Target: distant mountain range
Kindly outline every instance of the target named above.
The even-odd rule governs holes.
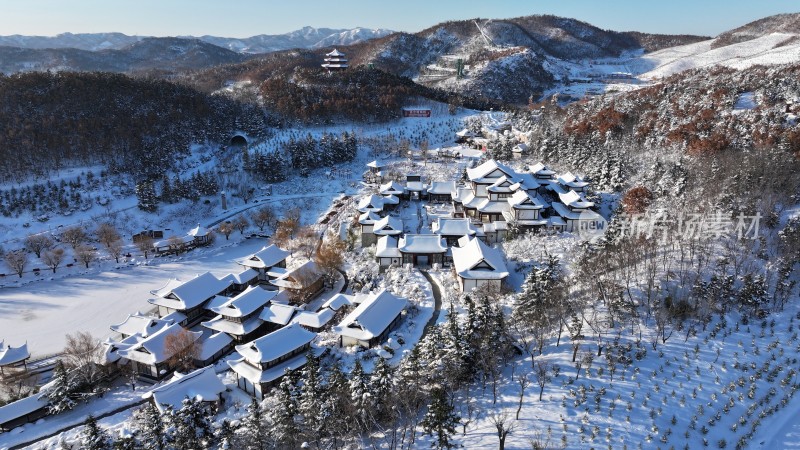
[[[148,71],[155,71],[165,74],[245,61],[255,55],[295,48],[308,49],[332,46],[345,46],[390,34],[391,30],[362,28],[337,29],[305,27],[299,30],[279,35],[260,35],[242,39],[211,36],[152,37],[130,36],[120,33],[95,33],[79,34],[65,33],[53,37],[16,35],[10,36],[0,36],[0,72],[8,74],[20,72],[54,70],[73,71],[104,71],[130,73]]]
[[[295,48],[316,48],[335,45],[346,45],[391,34],[392,30],[360,28],[340,29],[306,27],[284,34],[270,35],[263,34],[245,38],[231,38],[206,35],[201,37],[187,36],[177,36],[184,39],[197,39],[238,53],[257,54]],[[65,33],[55,36],[26,36],[22,35],[0,36],[0,45],[28,49],[76,49],[89,51],[112,50],[120,50],[151,37],[147,36],[131,36],[120,33]]]

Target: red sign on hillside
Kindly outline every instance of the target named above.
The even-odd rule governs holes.
[[[403,109],[403,117],[424,117],[426,118],[431,117],[431,109]]]

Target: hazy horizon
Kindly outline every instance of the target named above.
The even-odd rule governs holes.
[[[55,36],[60,34],[109,33],[113,32],[143,36],[213,36],[242,38],[263,34],[282,34],[310,26],[317,28],[349,29],[358,27],[390,29],[396,31],[416,32],[444,21],[483,18],[499,19],[538,14],[549,14],[581,20],[604,29],[665,34],[691,34],[711,36],[767,16],[798,11],[800,6],[789,0],[775,0],[765,3],[740,0],[694,2],[687,0],[658,3],[623,0],[612,3],[602,3],[591,0],[575,0],[563,2],[508,0],[492,4],[470,0],[461,1],[443,0],[432,2],[409,0],[384,4],[362,0],[342,0],[336,3],[308,0],[274,4],[268,1],[240,0],[233,5],[211,0],[174,0],[168,1],[142,0],[135,3],[122,1],[78,0],[67,3],[59,0],[30,0],[19,2],[0,0],[4,4],[0,22],[0,35]]]

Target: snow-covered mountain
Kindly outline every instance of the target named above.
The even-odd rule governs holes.
[[[64,33],[54,36],[30,36],[20,35],[0,36],[0,46],[7,46],[28,49],[45,49],[70,48],[90,51],[94,51],[112,49],[120,49],[139,41],[144,38],[141,36],[131,36],[120,33],[115,33]]]
[[[203,41],[241,53],[256,54],[296,48],[316,48],[334,45],[348,45],[367,40],[385,36],[394,32],[390,30],[361,28],[347,29],[316,28],[307,26],[299,30],[279,35],[269,35],[263,34],[241,39],[210,36],[203,36],[199,38]]]
[[[241,62],[245,59],[244,55],[195,39],[167,38],[144,38],[119,49],[110,49],[93,51],[71,48],[51,49],[53,48],[33,49],[0,46],[0,72],[9,73],[56,70],[69,71],[137,72],[154,70],[163,73],[206,68],[222,64]]]
[[[383,29],[372,29],[359,27],[351,29],[316,28],[308,26],[288,33],[273,35],[263,34],[245,38],[234,38],[205,35],[200,37],[188,36],[178,36],[184,39],[196,39],[240,53],[251,54],[264,53],[295,48],[316,48],[334,45],[349,45],[366,40],[386,36],[394,31]],[[119,50],[147,38],[146,36],[131,36],[120,33],[64,33],[56,36],[28,36],[20,35],[0,36],[0,46],[6,46],[27,49],[62,49],[69,48],[90,51],[109,50],[114,49]]]

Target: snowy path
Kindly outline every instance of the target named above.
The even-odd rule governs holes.
[[[440,285],[430,276],[427,270],[420,270],[423,276],[427,279],[431,286],[434,300],[434,310],[431,317],[425,325],[422,336],[420,338],[421,341],[429,331],[431,327],[435,325],[439,317],[442,304]]]
[[[142,404],[146,401],[140,396],[153,387],[132,391],[126,384],[122,384],[110,392],[106,393],[102,398],[98,398],[86,403],[81,403],[74,409],[68,412],[43,418],[35,424],[28,424],[15,429],[11,432],[0,434],[0,448],[22,448],[63,432],[80,426],[84,424],[88,414],[92,414],[98,419],[114,415]]]

